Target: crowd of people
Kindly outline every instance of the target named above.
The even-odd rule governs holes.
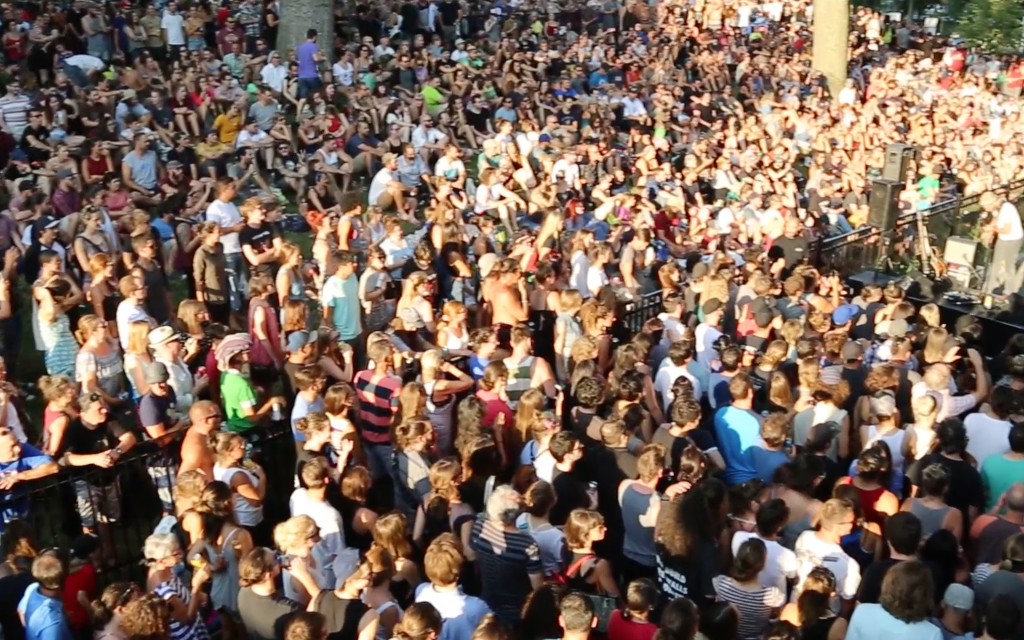
[[[810,241],[867,223],[869,182],[881,175],[889,142],[914,145],[898,206],[921,211],[951,193],[982,196],[982,239],[995,244],[1001,293],[1012,293],[1024,230],[1015,207],[991,192],[1022,175],[1024,65],[861,8],[851,14],[849,79],[835,96],[810,64],[812,5],[805,0],[543,3],[440,0],[337,4],[333,40],[311,29],[295,48],[279,41],[280,1],[108,3],[87,1],[4,4],[0,144],[8,205],[0,217],[0,624],[5,640],[203,640],[214,635],[255,640],[652,640],[860,640],[889,633],[904,640],[1024,640],[1024,333],[1011,336],[1000,354],[980,352],[981,324],[969,315],[946,325],[936,304],[913,303],[897,284],[848,291],[840,273],[816,269]],[[42,549],[33,523],[55,509],[73,512],[82,533],[63,547]],[[123,508],[128,494],[146,495],[161,517],[150,535],[126,550],[115,532],[143,516]],[[274,446],[289,460],[285,484],[268,480]],[[124,556],[145,560],[134,582],[114,573]],[[45,493],[53,476],[69,491]]]

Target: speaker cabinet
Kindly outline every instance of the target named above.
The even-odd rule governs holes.
[[[869,209],[868,224],[884,231],[889,231],[893,229],[898,215],[898,199],[903,183],[902,181],[890,181],[885,179],[872,181],[869,199]]]
[[[916,158],[916,148],[910,145],[898,143],[891,143],[886,146],[885,153],[885,163],[882,173],[882,179],[890,181],[905,182],[907,177],[907,172],[909,169],[910,161]]]

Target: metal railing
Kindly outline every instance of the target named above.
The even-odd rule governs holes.
[[[105,580],[129,579],[139,581],[145,578],[142,553],[143,544],[164,515],[161,498],[173,498],[177,464],[165,465],[166,452],[178,453],[183,432],[178,432],[166,440],[141,442],[124,456],[110,469],[64,467],[56,474],[45,478],[15,485],[11,490],[0,492],[0,503],[6,517],[18,516],[30,523],[40,546],[66,548],[83,530],[82,510],[90,510],[94,514],[120,514],[117,520],[106,527],[114,553],[112,564],[106,568]],[[287,489],[267,491],[264,503],[264,517],[273,522],[283,521],[289,516],[288,503],[294,482],[296,458],[293,434],[286,421],[252,429],[244,437],[253,444],[253,457],[265,469],[268,487]],[[93,487],[93,491],[84,491],[85,485]]]

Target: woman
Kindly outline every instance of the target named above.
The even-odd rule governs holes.
[[[220,225],[215,222],[209,221],[201,224],[198,232],[201,242],[194,255],[192,276],[194,280],[196,291],[196,299],[206,305],[211,321],[226,325],[230,322],[229,285],[226,267],[226,260],[220,240],[221,236]]]
[[[250,533],[234,523],[233,504],[234,491],[226,484],[216,480],[206,485],[194,510],[200,517],[202,537],[188,552],[188,562],[196,567],[197,561],[209,563],[213,569],[210,599],[214,608],[218,610],[224,609],[237,615],[239,585],[238,562],[253,549],[253,542]]]
[[[343,519],[346,545],[365,553],[370,547],[373,541],[373,532],[378,516],[376,512],[366,506],[372,485],[372,477],[365,466],[353,466],[346,470],[340,481],[340,489],[342,498],[339,510]]]
[[[215,457],[214,479],[226,483],[234,491],[233,508],[235,523],[248,529],[253,533],[253,539],[259,543],[268,538],[260,526],[264,522],[263,504],[267,488],[266,475],[261,466],[246,458],[245,444],[241,436],[227,431],[213,431],[209,437],[209,446]]]
[[[721,573],[718,560],[720,556],[712,511],[707,497],[704,492],[691,490],[665,508],[655,536],[657,572],[657,581],[664,596],[668,598],[686,597],[697,603],[699,607],[707,606],[714,597],[713,578]]]
[[[297,246],[289,242],[284,242],[278,252],[280,266],[275,281],[275,287],[277,295],[278,306],[281,310],[282,323],[285,304],[289,301],[296,301],[305,302],[305,286],[300,271],[300,267],[302,263],[302,254]]]
[[[105,179],[105,183],[106,187],[103,205],[113,216],[120,216],[126,213],[135,206],[133,201],[132,194],[124,185],[119,174],[111,173]]]
[[[108,322],[108,331],[112,338],[117,338],[116,315],[117,308],[121,300],[115,276],[116,265],[113,257],[106,253],[97,253],[88,259],[89,284],[85,292],[87,301],[91,304],[94,314]]]
[[[396,601],[390,590],[390,584],[391,578],[395,572],[394,564],[389,553],[380,547],[373,547],[365,554],[365,561],[370,566],[372,573],[370,585],[363,593],[361,597],[362,602],[372,608],[379,615],[379,622],[375,640],[391,640],[393,636],[393,630],[397,625],[403,614],[403,609]]]
[[[427,416],[435,430],[437,451],[442,455],[450,455],[453,451],[453,411],[458,395],[471,390],[476,383],[471,376],[443,359],[442,351],[433,349],[423,354],[420,359],[422,383],[427,396],[426,405]]]
[[[397,602],[403,607],[407,606],[413,601],[416,588],[421,582],[419,570],[413,559],[413,547],[408,537],[408,526],[406,518],[402,514],[393,512],[378,518],[374,526],[373,535],[373,544],[387,551],[391,556],[395,565],[395,573],[393,577],[391,590]]]
[[[99,209],[92,207],[87,207],[80,213],[80,221],[84,227],[75,238],[73,246],[75,258],[82,273],[86,274],[84,285],[88,291],[92,272],[90,267],[92,258],[99,255],[114,256],[114,251],[110,238],[103,228],[104,215]]]
[[[374,577],[372,568],[368,563],[358,564],[358,557],[353,550],[346,550],[344,561],[349,572],[337,589],[321,591],[311,605],[309,610],[321,613],[327,620],[327,639],[375,640],[381,617],[376,611],[362,602],[361,596],[371,586]]]
[[[306,487],[301,478],[301,470],[305,463],[317,456],[322,457],[332,462],[337,462],[336,450],[330,445],[331,439],[331,429],[329,420],[324,412],[313,412],[294,421],[293,428],[297,436],[302,436],[304,440],[297,440],[295,483],[297,487]],[[336,480],[338,476],[337,471],[331,475]],[[343,468],[343,463],[339,469]]]
[[[417,509],[413,529],[413,540],[419,548],[424,549],[440,534],[451,532],[461,541],[468,541],[475,515],[474,511],[462,501],[459,489],[462,472],[460,463],[454,458],[447,458],[434,463],[430,468],[428,478],[431,489]]]
[[[896,564],[887,571],[883,580],[880,598],[877,604],[862,603],[857,606],[850,620],[846,640],[866,640],[885,637],[898,637],[916,640],[940,640],[944,637],[941,629],[928,621],[934,605],[934,586],[930,570],[921,561],[907,560]]]
[[[892,472],[891,461],[887,450],[881,450],[886,445],[879,443],[862,451],[856,462],[856,476],[841,478],[838,484],[850,484],[856,489],[865,522],[882,525],[887,517],[899,511],[899,501],[893,493],[887,489],[887,479]]]
[[[925,541],[938,530],[945,529],[953,533],[959,541],[963,536],[963,513],[945,503],[945,497],[949,487],[950,477],[948,469],[940,464],[930,464],[921,472],[921,482],[917,495],[906,500],[900,510],[912,512],[921,521],[921,541]]]
[[[836,596],[836,582],[834,574],[827,567],[814,567],[803,582],[800,595],[797,601],[786,605],[780,615],[780,620],[791,623],[800,628],[802,636],[807,640],[844,640],[848,624],[847,619],[836,615],[832,610],[831,603]]]
[[[894,394],[887,389],[876,393],[870,400],[872,421],[860,424],[860,441],[865,449],[879,442],[884,442],[890,454],[892,471],[888,481],[888,488],[897,496],[901,496],[904,480],[904,452],[908,449],[904,443],[907,432],[900,427]],[[851,469],[856,465],[851,464]]]
[[[68,376],[60,375],[56,376],[43,376],[38,383],[39,389],[46,403],[43,413],[42,451],[53,458],[59,458],[63,448],[63,436],[70,422],[78,417],[78,411],[75,404],[78,395],[77,386]]]
[[[178,304],[177,317],[184,330],[183,340],[186,344],[195,343],[195,348],[186,347],[183,354],[191,372],[195,374],[199,367],[204,365],[212,345],[212,338],[206,334],[206,328],[212,323],[205,303],[192,299],[184,299]]]
[[[762,586],[759,575],[764,568],[767,557],[767,550],[763,541],[757,538],[750,538],[742,543],[736,555],[729,575],[716,576],[712,581],[718,600],[731,603],[735,606],[740,616],[739,638],[743,640],[753,640],[761,637],[768,624],[785,602],[785,594],[775,586]]]
[[[610,244],[604,242],[600,242],[591,247],[588,253],[589,267],[586,273],[585,279],[586,287],[585,291],[590,295],[587,297],[596,297],[602,288],[609,284],[609,279],[605,269],[607,265],[611,263],[614,253]]]
[[[452,300],[445,303],[442,309],[442,315],[437,325],[437,344],[449,354],[457,356],[468,356],[472,353],[469,349],[469,334],[468,323],[469,311],[464,303]]]
[[[78,305],[84,298],[78,286],[72,282],[70,278],[62,274],[57,274],[41,285],[33,288],[33,294],[38,304],[37,319],[46,370],[49,375],[65,374],[71,376],[75,375],[77,344],[71,332],[67,311]]]
[[[516,526],[521,530],[529,532],[537,542],[545,575],[559,575],[563,569],[561,555],[565,539],[562,529],[553,526],[550,522],[550,512],[555,503],[556,498],[552,484],[543,480],[537,480],[523,491],[524,512],[516,519]]]
[[[657,605],[659,596],[656,585],[650,579],[641,579],[630,582],[627,588],[625,598],[625,607],[611,616],[608,626],[608,635],[612,638],[627,638],[631,640],[652,640],[659,627],[648,619]]]
[[[170,533],[150,535],[145,541],[143,551],[147,566],[146,589],[166,601],[170,609],[170,639],[175,640],[205,640],[209,637],[200,615],[200,605],[206,599],[201,596],[204,584],[210,580],[212,568],[207,564],[194,569],[191,580],[191,589],[187,588],[178,576],[184,561],[183,552],[175,535]]]
[[[432,424],[424,419],[413,418],[399,423],[394,433],[395,447],[394,476],[395,483],[394,504],[397,510],[411,520],[430,489],[429,470],[431,466],[430,453],[434,448],[434,429]],[[403,409],[417,414],[420,408],[407,406],[413,403],[403,403]]]
[[[562,553],[561,563],[568,586],[584,593],[620,597],[620,592],[611,565],[607,560],[599,558],[594,552],[593,545],[604,539],[607,531],[603,516],[594,510],[575,509],[569,513],[564,529],[565,544]]]
[[[436,327],[433,306],[429,300],[431,290],[427,274],[422,271],[415,271],[404,282],[401,296],[396,307],[396,316],[401,322],[401,331],[400,335],[405,343],[411,347],[424,343],[428,345],[434,344],[435,340]]]
[[[558,311],[555,322],[554,333],[555,370],[559,381],[563,384],[567,382],[571,373],[570,360],[573,346],[584,333],[582,324],[578,315],[583,303],[584,298],[583,293],[574,289],[566,289],[560,292],[558,300]]]
[[[285,357],[283,353],[278,316],[274,311],[269,300],[276,290],[269,274],[257,273],[249,281],[248,329],[253,341],[249,357],[253,382],[268,389],[277,378],[283,366]]]
[[[80,318],[77,338],[81,344],[75,363],[76,381],[80,382],[83,393],[98,393],[108,406],[115,407],[123,404],[121,396],[125,389],[123,363],[117,341],[109,335],[107,321],[94,315],[90,314]]]
[[[412,605],[404,611],[400,621],[392,630],[391,637],[397,640],[436,640],[440,637],[444,620],[434,605],[427,602],[420,602]]]
[[[282,564],[282,580],[284,596],[304,606],[316,598],[323,588],[329,588],[333,567],[319,565],[312,550],[320,540],[318,527],[309,515],[297,515],[279,524],[274,529],[273,535],[275,544],[284,557]]]
[[[154,361],[149,349],[149,343],[150,323],[143,321],[138,321],[130,323],[126,341],[127,345],[124,356],[123,369],[127,376],[131,389],[133,400],[136,402],[149,391],[149,384],[145,382],[144,370],[146,366]]]
[[[121,618],[127,605],[142,595],[139,587],[132,582],[118,582],[108,584],[97,599],[92,602],[89,611],[96,640],[127,640],[128,637],[121,624]]]

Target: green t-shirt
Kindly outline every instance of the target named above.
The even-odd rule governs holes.
[[[225,422],[228,430],[239,434],[254,426],[253,422],[243,413],[242,408],[247,406],[255,409],[257,398],[249,381],[239,373],[229,371],[221,374],[220,385],[221,398],[225,409]]]
[[[421,94],[427,107],[430,108],[435,107],[444,102],[444,96],[437,88],[426,84],[421,90]]]
[[[1024,476],[1024,461],[1018,460],[1008,460],[1002,455],[990,455],[982,461],[980,471],[983,485],[986,491],[986,510],[991,509],[999,499],[1001,495]]]
[[[919,196],[923,198],[928,198],[940,190],[941,183],[939,179],[932,176],[926,176],[921,178],[917,184]]]

